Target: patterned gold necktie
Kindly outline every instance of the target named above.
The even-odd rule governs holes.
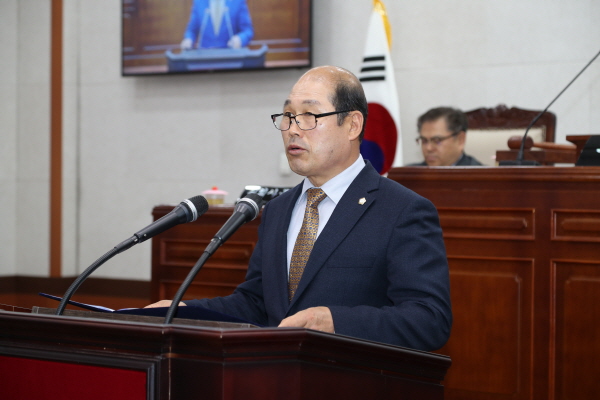
[[[289,300],[291,301],[297,288],[317,236],[319,221],[318,206],[321,201],[327,197],[324,191],[318,188],[312,188],[307,190],[307,202],[303,222],[300,231],[296,240],[292,254],[290,265],[289,280]]]

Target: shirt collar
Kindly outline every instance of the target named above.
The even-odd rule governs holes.
[[[349,167],[325,183],[321,188],[334,203],[337,204],[351,183],[365,166],[364,159],[360,153],[357,160]],[[306,191],[314,186],[306,176],[303,182],[302,192],[299,198],[299,201],[306,196]]]

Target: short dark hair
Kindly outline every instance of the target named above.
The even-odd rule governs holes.
[[[457,134],[462,131],[467,132],[468,128],[468,121],[466,115],[459,109],[448,107],[437,107],[429,110],[418,118],[417,124],[418,132],[420,132],[424,122],[433,122],[441,118],[445,118],[448,130],[453,134]]]
[[[339,79],[333,82],[333,95],[330,100],[336,111],[343,110],[355,110],[361,112],[364,120],[362,129],[358,139],[361,143],[365,133],[365,129],[368,113],[368,105],[362,84],[360,82],[353,74],[348,71],[353,78],[354,79]],[[338,125],[342,125],[344,120],[348,115],[348,113],[338,114]]]

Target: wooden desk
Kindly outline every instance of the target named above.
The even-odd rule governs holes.
[[[540,149],[538,150],[524,150],[523,155],[523,159],[536,161],[542,165],[552,165],[556,163],[563,163],[574,164],[577,160],[578,156],[574,150],[570,151],[546,149]],[[496,153],[496,162],[505,161],[509,161],[516,160],[519,150],[498,150]]]
[[[451,295],[455,320],[450,340],[440,352],[451,356],[454,362],[446,378],[446,399],[582,399],[595,397],[600,390],[596,366],[600,353],[600,219],[600,167],[517,167],[413,168],[392,169],[388,176],[430,199],[438,209],[443,230],[451,274]]]
[[[566,164],[575,164],[577,161],[587,141],[591,135],[569,135],[565,138],[576,146],[571,149],[559,149],[543,148],[531,150],[524,150],[523,159],[536,161],[542,165],[553,165],[557,163]],[[517,160],[518,149],[513,149],[511,150],[498,150],[496,153],[496,162]],[[548,143],[543,143],[541,144],[552,145]]]

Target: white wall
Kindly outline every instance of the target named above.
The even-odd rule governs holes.
[[[0,243],[0,275],[15,274],[16,260],[16,215],[17,141],[17,47],[17,0],[8,1],[0,0],[0,42],[3,55],[0,59],[0,108]]]
[[[158,204],[175,204],[215,185],[229,192],[228,200],[233,202],[245,184],[294,185],[301,179],[294,175],[282,176],[279,169],[282,146],[268,116],[278,110],[294,82],[304,70],[292,70],[147,77],[120,77],[120,0],[71,0],[65,1],[64,56],[64,144],[63,275],[74,276],[123,239],[151,222],[151,209]],[[429,108],[445,104],[467,109],[502,104],[542,110],[599,49],[600,27],[600,3],[593,0],[551,1],[533,0],[431,0],[411,1],[387,0],[386,4],[393,32],[392,52],[400,100],[405,163],[421,159],[414,141],[416,117]],[[12,248],[0,255],[0,274],[47,275],[48,267],[48,103],[48,38],[41,39],[30,32],[49,31],[49,0],[0,0],[0,29],[3,54],[16,53],[16,64],[1,58],[8,72],[0,78],[0,100],[2,137],[7,137],[8,151],[3,145],[0,178],[2,207],[0,217],[10,222],[0,229],[0,242]],[[314,65],[336,64],[357,73],[361,62],[367,24],[372,5],[370,0],[313,1]],[[558,115],[557,142],[564,142],[567,134],[600,133],[600,59],[550,109]],[[150,276],[150,243],[143,243],[109,261],[93,276],[148,280]],[[30,197],[39,195],[42,206],[28,216]]]
[[[49,164],[49,75],[49,32],[49,1],[21,0],[0,0],[1,65],[0,110],[0,126],[2,142],[0,153],[0,189],[0,241],[2,248],[0,252],[0,275],[29,275],[46,274],[48,270],[49,242],[49,182],[48,178]]]
[[[504,103],[508,106],[543,110],[568,83],[600,49],[600,25],[595,22],[600,15],[600,3],[594,0],[554,1],[533,0],[519,1],[441,1],[427,0],[415,2],[388,2],[388,12],[402,17],[395,21],[395,41],[393,50],[403,123],[405,161],[419,160],[419,150],[412,139],[416,136],[415,121],[419,114],[431,107],[443,104],[457,106],[465,110]],[[550,109],[557,115],[557,142],[565,142],[566,135],[600,132],[600,117],[598,113],[600,85],[600,60],[596,61]]]

